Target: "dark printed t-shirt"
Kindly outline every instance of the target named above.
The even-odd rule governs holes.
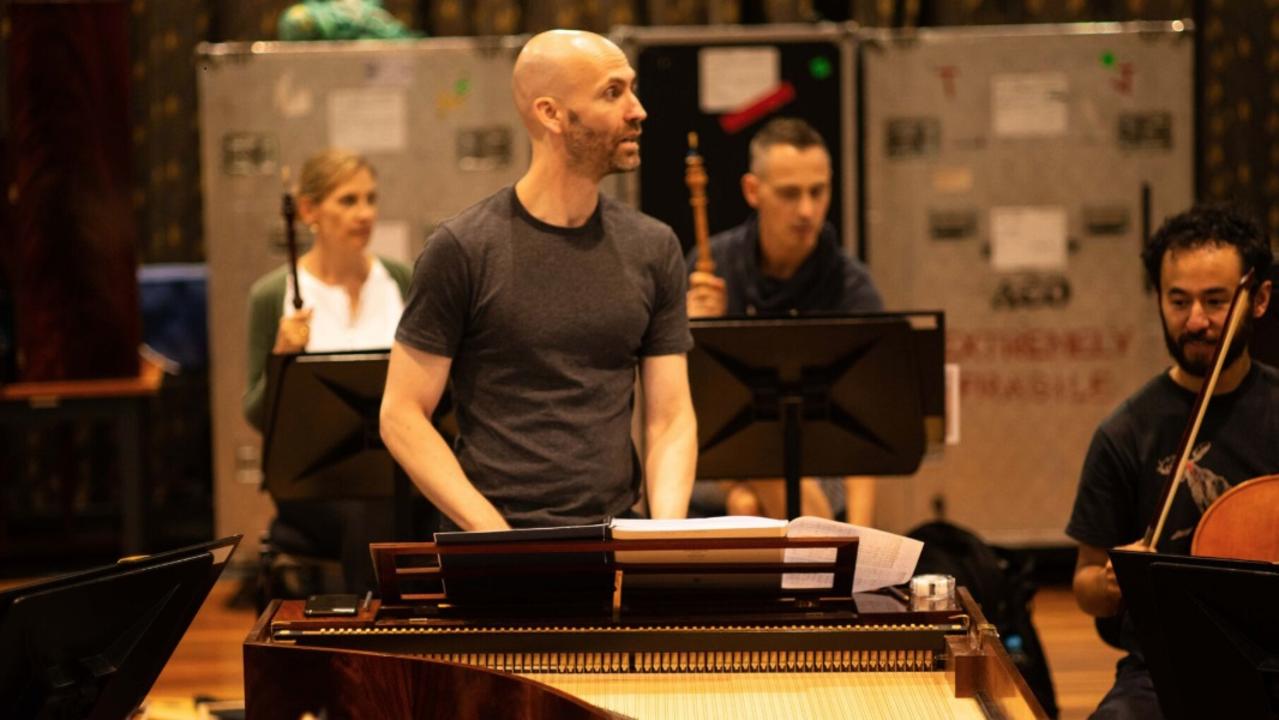
[[[452,358],[450,381],[460,431],[455,448],[464,473],[514,527],[594,522],[623,512],[637,500],[640,474],[630,434],[636,368],[642,357],[685,353],[692,347],[685,311],[686,281],[679,244],[670,227],[604,196],[585,226],[565,229],[538,221],[523,208],[512,188],[506,188],[437,227],[418,260],[396,340],[419,350]]]
[[[1159,496],[1176,463],[1176,450],[1193,409],[1195,394],[1179,386],[1163,372],[1120,406],[1096,431],[1087,454],[1074,507],[1066,532],[1081,543],[1107,548],[1138,541],[1156,512]],[[1251,478],[1279,472],[1279,371],[1255,362],[1238,389],[1212,398],[1190,457],[1191,464],[1169,514],[1158,551],[1187,554],[1195,526],[1208,505],[1230,487]]]
[[[1196,395],[1176,384],[1165,371],[1123,403],[1096,431],[1086,456],[1074,507],[1065,532],[1078,542],[1108,549],[1138,541],[1159,510],[1159,496],[1176,463],[1176,451],[1193,409]],[[1205,509],[1229,488],[1252,478],[1279,472],[1279,370],[1256,362],[1235,391],[1211,398],[1180,487],[1172,505],[1157,550],[1168,553],[1189,554],[1193,533]],[[1135,628],[1126,613],[1121,617],[1120,644],[1141,659]]]

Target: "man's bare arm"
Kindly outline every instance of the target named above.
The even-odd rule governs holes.
[[[1120,611],[1122,599],[1121,591],[1106,549],[1081,543],[1078,550],[1077,562],[1073,578],[1072,588],[1078,605],[1084,612],[1096,617],[1112,617]],[[1138,542],[1116,548],[1123,550],[1145,551],[1149,550],[1142,543]]]
[[[450,448],[430,421],[446,386],[452,359],[417,350],[397,342],[392,345],[385,390],[380,411],[380,434],[387,448],[423,494],[443,513],[465,530],[484,530],[505,529],[509,526],[495,508],[466,477]]]
[[[641,366],[641,379],[644,403],[644,430],[646,453],[644,466],[649,511],[652,518],[682,518],[686,516],[693,483],[697,453],[697,428],[688,382],[686,357],[682,355],[663,355],[643,358]]]

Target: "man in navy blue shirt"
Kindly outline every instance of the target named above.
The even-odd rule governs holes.
[[[866,312],[882,310],[882,301],[865,267],[843,249],[834,226],[826,221],[831,192],[831,158],[822,137],[808,124],[796,118],[777,118],[764,125],[750,143],[750,171],[741,178],[744,198],[756,212],[740,225],[712,237],[710,243],[717,274],[694,271],[695,254],[689,256],[690,277],[688,303],[689,317],[797,315],[812,312]]]
[[[696,251],[687,257],[690,274],[687,307],[691,318],[727,316],[796,316],[817,312],[872,312],[882,310],[882,301],[865,267],[841,246],[835,227],[826,221],[831,195],[831,159],[824,140],[808,123],[796,118],[774,118],[758,131],[750,143],[750,171],[741,178],[743,195],[754,212],[744,223],[710,238],[715,274],[695,270]],[[782,485],[776,481],[731,484],[723,501],[703,482],[695,492],[693,505],[708,508],[722,501],[730,514],[781,514]],[[842,478],[817,484],[806,480],[802,489],[802,508],[804,513],[830,516],[844,504]],[[857,511],[859,524],[869,524],[869,512],[873,499],[873,485],[866,479],[854,483],[855,499],[848,505]]]

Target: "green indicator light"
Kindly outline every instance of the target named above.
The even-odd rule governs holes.
[[[810,73],[815,79],[824,80],[831,76],[833,69],[830,60],[824,57],[818,56],[809,61],[809,69]]]
[[[1104,67],[1113,67],[1117,59],[1112,51],[1106,51],[1102,53],[1100,60]]]
[[[465,95],[469,92],[470,86],[469,79],[464,78],[456,81],[454,85],[454,93],[459,96]]]

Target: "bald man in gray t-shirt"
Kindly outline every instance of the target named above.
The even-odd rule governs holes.
[[[631,507],[643,485],[650,514],[660,519],[685,516],[696,462],[696,425],[688,385],[686,354],[692,344],[686,320],[684,270],[678,242],[669,227],[600,195],[598,184],[609,173],[633,170],[639,163],[640,124],[646,115],[635,94],[635,74],[622,51],[604,37],[579,31],[552,31],[532,37],[517,59],[513,77],[514,98],[533,145],[531,165],[522,179],[438,227],[415,267],[414,284],[392,349],[381,413],[381,433],[387,447],[423,493],[458,527],[469,530],[602,521]],[[456,456],[429,422],[447,383],[451,384],[460,422]],[[641,464],[629,438],[636,372],[643,388],[644,458]]]
[[[683,265],[678,240],[666,225],[604,197],[585,226],[570,228],[551,226],[530,215],[509,187],[437,227],[416,265],[414,281],[396,337],[402,345],[452,359],[451,379],[460,431],[456,454],[466,476],[513,526],[588,523],[625,512],[637,501],[641,477],[630,435],[635,369],[641,358],[686,353],[693,345],[685,318]]]

